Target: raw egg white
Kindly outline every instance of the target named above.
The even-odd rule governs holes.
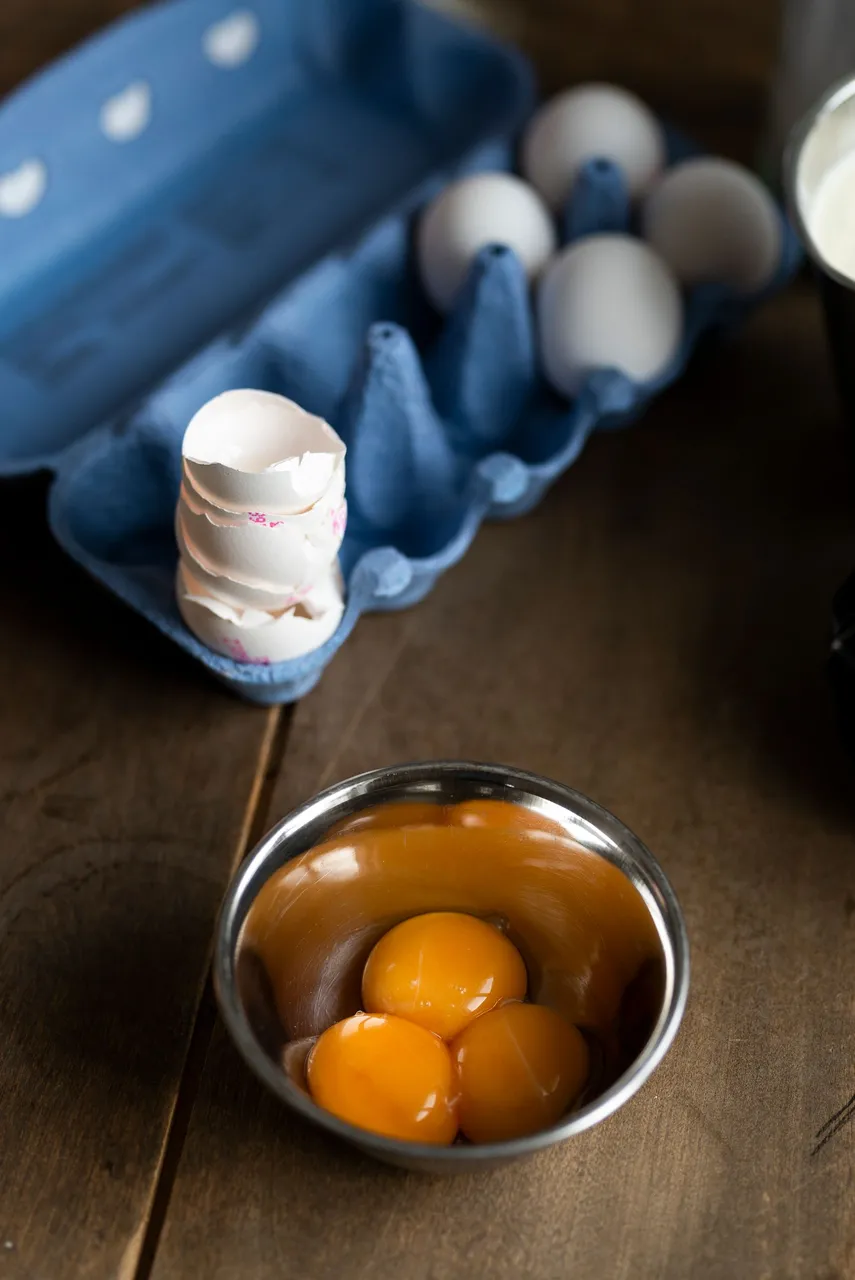
[[[570,397],[576,396],[588,374],[602,368],[616,368],[635,381],[646,382],[663,374],[678,352],[683,329],[683,307],[679,286],[670,268],[644,243],[626,235],[604,234],[587,237],[568,247],[551,262],[540,284],[537,301],[540,353],[544,374],[556,390]]]
[[[753,293],[768,284],[778,267],[782,246],[781,220],[773,199],[759,180],[744,167],[720,158],[696,158],[674,166],[663,175],[646,200],[642,213],[643,235],[685,284],[715,282],[728,285],[741,294]]]
[[[538,275],[556,248],[556,232],[549,214],[537,193],[517,176],[503,173],[483,173],[464,178],[449,185],[428,206],[418,225],[416,248],[419,270],[426,292],[438,310],[447,311],[453,306],[473,260],[481,249],[491,244],[501,244],[516,252],[530,280]]]
[[[624,89],[606,84],[588,84],[571,89],[549,100],[533,117],[523,138],[521,160],[522,173],[538,190],[552,209],[559,211],[567,200],[580,167],[589,159],[604,158],[614,162],[623,171],[631,199],[637,199],[647,191],[665,163],[665,144],[663,131],[655,116],[639,98]]]

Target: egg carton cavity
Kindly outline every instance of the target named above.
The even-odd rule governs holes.
[[[49,520],[59,542],[89,572],[236,692],[263,704],[293,701],[309,691],[364,612],[413,606],[463,556],[484,519],[522,516],[576,459],[593,431],[626,425],[683,368],[702,333],[734,324],[787,279],[799,261],[795,238],[782,220],[782,255],[775,274],[759,294],[737,297],[718,285],[702,285],[687,293],[684,337],[677,357],[655,381],[641,384],[605,368],[588,375],[572,402],[557,396],[539,372],[530,292],[520,260],[501,246],[488,246],[476,257],[454,311],[440,318],[417,279],[413,248],[413,220],[454,175],[514,168],[511,141],[531,106],[530,74],[515,54],[407,3],[256,3],[205,52],[204,37],[229,11],[212,0],[181,0],[120,25],[82,53],[102,69],[85,81],[102,105],[129,83],[151,89],[134,100],[142,132],[119,145],[95,129],[100,144],[123,164],[138,146],[155,146],[164,104],[165,39],[185,40],[200,52],[191,91],[216,103],[205,137],[225,136],[223,110],[263,125],[269,140],[288,133],[288,155],[274,148],[251,179],[265,209],[280,211],[282,224],[219,246],[203,268],[197,252],[213,243],[204,191],[218,190],[216,209],[247,217],[232,170],[191,166],[176,204],[176,173],[165,162],[160,220],[148,218],[144,241],[163,232],[177,277],[152,275],[139,244],[139,190],[128,173],[124,233],[114,217],[112,241],[84,199],[78,223],[89,226],[88,276],[77,256],[66,261],[66,276],[49,287],[37,240],[54,216],[51,186],[63,177],[45,158],[47,181],[32,214],[0,223],[0,253],[13,232],[25,249],[0,269],[0,299],[28,298],[16,328],[0,332],[0,388],[11,411],[0,433],[6,472],[52,466]],[[181,483],[181,439],[201,405],[224,391],[248,387],[282,394],[332,424],[347,446],[348,525],[340,554],[347,602],[338,627],[320,648],[282,663],[219,657],[189,633],[177,609],[174,511]],[[596,159],[583,167],[560,221],[566,242],[598,230],[635,231],[621,172]],[[13,124],[51,85],[50,76],[0,113],[0,167],[11,173],[29,160],[7,146]],[[116,412],[209,332],[222,332],[253,305],[255,318],[211,343],[128,412]],[[348,149],[366,160],[355,188],[351,154],[346,179],[320,182],[318,165]],[[246,55],[232,64],[232,97],[216,82],[232,40]],[[258,310],[266,281],[287,279],[313,259],[310,267]],[[55,70],[54,93],[80,80],[78,63]],[[164,59],[156,72],[139,54],[141,34]],[[145,283],[154,311],[129,307]],[[671,135],[669,162],[687,154],[685,142]],[[193,236],[195,253],[182,259],[179,240]],[[123,49],[120,84],[110,48]],[[354,241],[352,232],[393,207]]]

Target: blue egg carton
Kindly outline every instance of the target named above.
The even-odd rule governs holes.
[[[427,301],[413,268],[412,228],[419,209],[447,180],[462,173],[513,167],[513,139],[534,102],[530,69],[515,52],[405,0],[253,0],[238,7],[220,0],[176,0],[121,22],[25,87],[0,112],[0,466],[7,475],[50,468],[49,521],[57,540],[76,561],[239,694],[264,705],[292,701],[307,693],[365,611],[404,608],[425,598],[440,574],[463,556],[483,519],[523,515],[577,457],[594,429],[622,426],[682,370],[702,333],[735,324],[794,272],[800,252],[783,215],[783,251],[776,277],[759,296],[738,300],[716,286],[689,295],[684,343],[671,368],[654,382],[638,385],[612,369],[594,373],[571,404],[550,390],[539,373],[529,290],[513,253],[495,245],[478,256],[454,314],[440,319]],[[285,664],[253,665],[218,656],[187,632],[176,607],[174,520],[183,432],[191,417],[210,397],[237,386],[277,391],[329,420],[346,442],[349,519],[341,556],[347,587],[346,611],[335,635],[318,650]],[[594,160],[581,173],[562,220],[565,241],[598,230],[633,230],[620,171]],[[688,150],[676,134],[670,136],[671,162]],[[209,339],[208,345],[163,381],[164,374]]]

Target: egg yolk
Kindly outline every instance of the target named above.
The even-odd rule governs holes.
[[[584,1086],[590,1068],[587,1044],[577,1029],[547,1007],[513,1002],[482,1016],[465,1029],[450,1047],[459,1085],[459,1121],[462,1132],[474,1143],[498,1142],[538,1132],[557,1122]]]
[[[317,1104],[346,1122],[385,1136],[419,1143],[449,1145],[457,1135],[456,1084],[449,1051],[443,1042],[423,1028],[398,1018],[359,1013],[337,1023],[321,1034],[308,1057],[307,1076],[310,1093]]]
[[[376,944],[367,961],[363,975],[362,992],[364,1007],[370,1012],[391,1014],[407,1019],[450,1041],[472,1021],[507,1000],[521,1000],[526,993],[527,973],[520,953],[497,928],[475,917],[461,913],[439,912],[413,917],[394,927]]]

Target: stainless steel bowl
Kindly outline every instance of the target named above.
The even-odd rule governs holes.
[[[685,1008],[689,981],[688,943],[682,914],[670,884],[650,852],[618,819],[582,795],[554,781],[511,768],[467,762],[428,762],[379,770],[336,784],[283,819],[259,844],[239,870],[225,900],[218,925],[214,962],[215,989],[222,1015],[235,1044],[251,1069],[280,1099],[306,1119],[387,1163],[432,1173],[459,1172],[506,1163],[566,1140],[607,1118],[637,1092],[663,1058],[675,1036]],[[438,1147],[393,1140],[353,1127],[316,1106],[282,1069],[274,1028],[279,1024],[270,999],[241,949],[241,935],[250,910],[264,884],[283,864],[317,846],[334,825],[368,807],[405,801],[450,803],[486,799],[505,800],[557,821],[576,844],[617,866],[635,887],[652,922],[657,946],[655,991],[639,1050],[630,1065],[608,1087],[551,1128],[523,1138],[493,1144]]]

